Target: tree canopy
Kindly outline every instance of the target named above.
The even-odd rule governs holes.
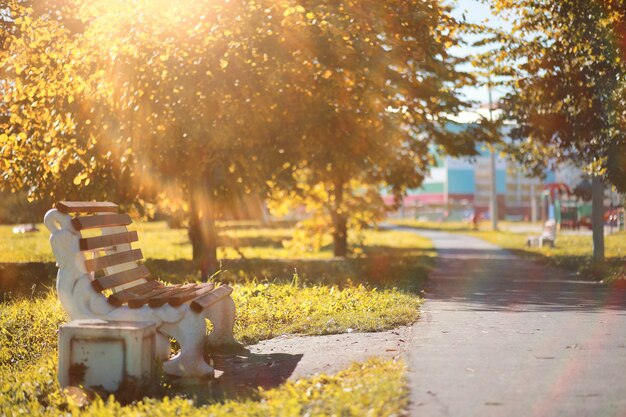
[[[205,272],[217,267],[215,219],[236,199],[248,195],[273,197],[326,210],[335,235],[336,254],[345,255],[348,222],[352,214],[377,201],[380,187],[389,187],[397,197],[420,183],[430,164],[429,147],[434,144],[453,154],[474,153],[474,138],[467,134],[451,135],[445,128],[447,116],[464,107],[454,88],[472,79],[455,68],[459,60],[448,54],[448,48],[457,44],[460,25],[438,1],[380,1],[209,0],[198,1],[46,0],[6,0],[2,3],[0,69],[0,143],[4,168],[1,185],[12,190],[28,189],[33,197],[78,198],[106,198],[121,202],[157,203],[168,210],[179,206],[189,213],[194,256]]]
[[[292,205],[305,205],[314,215],[311,224],[321,230],[320,223],[332,225],[335,256],[346,256],[348,224],[369,221],[381,213],[379,190],[386,186],[399,200],[407,188],[420,186],[431,162],[430,147],[435,145],[452,154],[471,154],[475,152],[475,138],[470,134],[451,134],[446,128],[448,117],[466,105],[457,94],[457,87],[471,80],[470,76],[457,70],[458,59],[448,54],[448,48],[459,43],[460,24],[449,15],[450,9],[434,1],[362,1],[358,2],[305,2],[301,14],[308,26],[301,43],[308,45],[303,52],[304,63],[316,63],[306,80],[305,113],[301,123],[305,128],[300,161],[294,175],[295,181],[290,187],[277,189],[274,198]]]
[[[512,21],[511,33],[497,32],[491,40],[500,42],[501,47],[485,57],[489,65],[495,65],[495,73],[508,77],[511,91],[502,101],[506,115],[518,123],[511,136],[517,140],[511,149],[518,160],[537,172],[543,170],[549,163],[570,160],[580,165],[594,176],[594,258],[603,259],[603,188],[600,176],[611,181],[622,190],[626,191],[623,173],[626,171],[626,112],[624,89],[626,85],[626,3],[622,0],[606,0],[522,1],[498,0],[494,3],[495,10]]]
[[[502,101],[508,116],[517,121],[518,127],[511,132],[518,141],[516,154],[521,161],[539,171],[551,160],[572,160],[589,165],[598,173],[605,172],[609,178],[615,179],[609,160],[617,148],[624,146],[626,136],[624,128],[625,122],[624,90],[626,83],[626,31],[626,3],[619,0],[514,1],[500,0],[494,2],[495,11],[510,19],[513,28],[511,32],[498,32],[491,40],[500,42],[500,48],[484,57],[498,74],[506,76],[511,91]]]

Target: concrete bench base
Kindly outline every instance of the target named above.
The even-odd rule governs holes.
[[[540,237],[528,237],[527,242],[527,246],[530,247],[541,247],[545,246],[554,247],[554,240],[549,238],[538,236]]]
[[[156,376],[155,347],[156,327],[152,322],[139,322],[107,321],[95,319],[87,320],[76,320],[60,326],[59,333],[59,366],[58,379],[62,387],[81,385],[88,388],[100,387],[111,392],[116,391],[124,379],[135,378],[144,382],[151,380]]]

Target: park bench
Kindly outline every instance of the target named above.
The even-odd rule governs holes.
[[[233,333],[235,307],[230,295],[233,289],[226,285],[216,286],[212,283],[165,285],[153,278],[145,265],[137,263],[144,257],[140,249],[132,248],[131,244],[138,241],[138,233],[127,228],[133,221],[127,213],[118,213],[118,205],[108,202],[82,202],[62,201],[45,214],[44,223],[51,233],[51,246],[59,268],[56,285],[60,301],[72,320],[87,319],[99,319],[112,321],[151,322],[157,326],[156,359],[163,361],[163,370],[168,374],[184,377],[201,377],[213,375],[213,369],[203,360],[205,343],[213,346],[235,344]],[[170,337],[179,343],[181,350],[177,356],[170,358]],[[206,318],[212,322],[213,330],[206,336]]]
[[[556,221],[552,219],[549,220],[544,223],[544,228],[540,236],[529,236],[527,240],[527,247],[542,247],[545,245],[549,245],[550,247],[554,247],[556,238]]]

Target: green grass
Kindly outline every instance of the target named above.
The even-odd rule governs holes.
[[[62,392],[56,382],[57,328],[68,319],[53,291],[56,269],[53,265],[47,231],[24,235],[13,235],[8,227],[1,227],[0,232],[2,297],[0,301],[0,415],[57,415],[66,412],[76,415],[240,415],[244,416],[303,415],[399,415],[407,404],[404,364],[373,359],[363,364],[357,364],[335,376],[321,376],[285,384],[277,388],[202,406],[185,392],[163,384],[153,393],[139,402],[127,403],[120,397],[98,400],[83,410],[76,409]],[[433,253],[430,242],[411,233],[391,231],[365,231],[359,238],[360,244],[351,258],[334,260],[328,247],[319,253],[295,255],[283,248],[282,241],[290,237],[291,229],[283,227],[272,228],[244,227],[224,227],[223,270],[217,278],[234,286],[233,298],[237,307],[236,338],[247,344],[286,333],[313,334],[341,333],[349,329],[357,331],[376,331],[411,323],[418,318],[420,302],[419,291],[428,271]],[[146,263],[159,278],[171,282],[193,280],[195,276],[185,230],[169,230],[163,223],[138,224],[141,246],[148,258]]]
[[[0,225],[0,263],[46,262],[52,262],[54,259],[50,247],[49,238],[50,234],[42,224],[38,224],[39,231],[30,233],[18,234],[11,233],[13,226],[7,225]]]
[[[403,226],[407,227],[427,229],[447,231],[460,231],[471,230],[472,226],[469,222],[459,221],[449,221],[444,222],[428,221],[424,221],[412,219],[391,219],[386,222],[399,226]]]
[[[287,259],[332,259],[331,247],[326,247],[320,252],[294,254],[284,247],[282,242],[290,240],[294,229],[286,227],[268,227],[228,225],[221,227],[220,234],[223,245],[218,252],[218,257],[222,259],[238,259],[242,256],[247,259],[255,258],[266,259],[278,258]],[[169,229],[164,222],[149,222],[147,223],[136,223],[128,229],[138,230],[139,242],[134,246],[140,246],[146,259],[175,260],[191,260],[192,250],[188,238],[186,229]],[[34,233],[12,234],[12,226],[0,225],[0,263],[53,262],[54,258],[49,243],[49,233],[43,224],[38,224],[39,231]],[[406,248],[425,249],[429,248],[427,239],[401,233],[397,234],[370,230],[366,230],[353,237],[365,246],[357,245],[357,252],[366,251],[368,246],[384,246],[388,248]],[[239,254],[235,249],[239,249]]]
[[[184,389],[173,389],[165,382],[150,391],[150,395],[138,404],[122,406],[119,399],[99,400],[82,412],[72,407],[56,382],[57,333],[58,325],[68,320],[55,294],[49,292],[42,296],[23,297],[0,304],[0,415],[57,415],[62,411],[70,411],[75,415],[117,415],[131,413],[146,415],[199,415],[203,413],[219,416],[231,413],[244,416],[304,415],[308,412],[318,415],[322,413],[341,415],[398,415],[406,403],[406,385],[403,365],[389,361],[371,360],[362,365],[356,365],[334,376],[322,376],[295,382],[268,391],[258,390],[241,398],[203,407],[190,400]],[[294,280],[290,283],[263,283],[249,282],[235,285],[233,296],[238,309],[235,335],[240,341],[250,342],[286,333],[317,334],[342,332],[348,329],[372,331],[409,323],[417,318],[420,298],[394,289],[378,290],[348,283],[344,287],[302,284]],[[140,400],[144,394],[129,399]]]
[[[388,223],[400,226],[417,228],[455,232],[460,231],[473,231],[474,229],[473,224],[468,221],[445,221],[441,222],[433,221],[425,221],[413,219],[391,219],[386,222]],[[528,225],[532,225],[539,229],[543,226],[539,223],[534,223],[526,222],[524,223],[512,221],[506,221],[500,220],[498,223],[501,229],[506,230],[521,224]],[[491,222],[487,220],[481,220],[478,225],[479,230],[491,230]]]
[[[380,290],[359,285],[347,284],[342,288],[324,285],[307,285],[296,282],[288,283],[258,283],[251,281],[234,285],[233,298],[237,308],[237,318],[235,326],[235,336],[240,342],[251,343],[288,333],[309,334],[321,334],[340,333],[350,329],[357,331],[374,331],[396,327],[416,320],[421,299],[412,294],[393,289]],[[56,349],[56,332],[59,325],[68,320],[55,293],[51,291],[42,296],[23,298],[0,304],[0,365],[22,363],[38,359],[41,354]]]
[[[113,396],[104,399],[97,397],[92,403],[81,409],[72,398],[64,394],[55,379],[56,359],[53,355],[47,355],[39,360],[20,367],[0,367],[0,416],[57,416],[62,415],[112,417],[131,415],[138,416],[255,416],[259,417],[286,416],[321,416],[325,415],[358,416],[397,416],[402,414],[408,403],[408,388],[406,378],[406,367],[403,362],[372,358],[361,364],[356,363],[335,375],[321,375],[286,383],[279,387],[267,390],[259,390],[254,397],[228,399],[223,402],[216,402],[200,405],[186,394],[167,396],[167,387],[160,387],[159,395],[141,398],[135,401],[120,401]]]
[[[557,238],[555,247],[530,248],[525,245],[529,235],[535,235],[539,233],[517,233],[505,230],[519,223],[505,222],[498,222],[503,231],[491,231],[489,222],[481,222],[479,231],[473,230],[470,224],[466,222],[424,222],[413,220],[394,220],[389,223],[409,227],[466,233],[486,240],[524,256],[528,256],[552,266],[560,267],[577,272],[584,277],[599,280],[613,281],[619,279],[626,279],[626,232],[620,232],[605,236],[605,261],[601,263],[592,262],[593,247],[591,235],[572,235],[560,233]]]
[[[349,329],[361,331],[378,331],[411,323],[418,318],[418,310],[421,300],[414,296],[395,289],[380,290],[367,288],[363,285],[348,285],[341,289],[337,286],[319,285],[303,286],[296,284],[249,284],[235,286],[234,297],[238,313],[236,328],[236,336],[241,342],[249,343],[287,333],[308,334],[324,334],[341,333]]]
[[[577,272],[587,278],[612,281],[619,279],[626,279],[626,270],[624,266],[626,262],[626,232],[620,232],[605,236],[605,261],[601,263],[593,262],[592,258],[593,250],[592,237],[587,235],[574,235],[558,234],[555,247],[530,248],[525,245],[529,234],[525,233],[516,233],[501,231],[476,231],[468,233],[513,251],[524,256],[530,256],[549,265],[560,267]]]
[[[283,242],[290,239],[294,230],[286,227],[259,227],[236,225],[228,225],[220,230],[223,244],[218,254],[222,262],[221,272],[217,279],[227,283],[244,282],[251,280],[290,282],[296,270],[302,281],[324,285],[343,285],[349,278],[352,282],[381,287],[398,287],[415,292],[419,290],[427,272],[433,252],[429,241],[413,234],[404,232],[367,230],[355,237],[355,255],[345,259],[332,259],[331,247],[326,247],[318,253],[294,254],[283,246]],[[13,234],[9,226],[0,226],[0,300],[13,297],[17,294],[29,295],[46,291],[54,286],[56,271],[47,231],[19,235]],[[197,277],[195,266],[191,260],[191,247],[188,241],[186,231],[182,229],[169,229],[164,222],[137,223],[140,241],[133,246],[142,248],[148,267],[155,276],[167,282],[178,282],[192,280]]]
[[[267,391],[259,390],[239,399],[235,397],[222,404],[214,404],[204,407],[189,399],[184,389],[173,389],[166,382],[153,389],[145,399],[142,393],[131,400],[144,400],[138,404],[123,406],[114,396],[105,402],[99,400],[82,412],[72,407],[56,382],[57,327],[68,319],[55,295],[52,291],[43,297],[23,298],[3,304],[0,313],[0,415],[57,415],[62,411],[70,411],[75,415],[120,415],[130,413],[145,415],[199,415],[203,413],[219,416],[234,413],[239,416],[310,415],[330,414],[356,416],[365,415],[398,415],[406,404],[406,385],[403,365],[389,361],[371,360],[362,365],[356,365],[334,376],[323,376],[288,383],[278,388]],[[349,328],[356,330],[378,330],[412,322],[417,318],[420,300],[413,295],[400,293],[396,290],[369,290],[361,285],[348,285],[344,288],[312,285],[305,287],[295,282],[291,284],[250,283],[235,286],[234,297],[238,310],[235,334],[240,341],[251,342],[285,333],[317,334],[342,332]]]
[[[330,248],[302,257],[291,253],[282,247],[282,241],[289,238],[291,229],[282,227],[224,227],[221,234],[228,238],[224,254],[235,246],[250,253],[255,257],[225,257],[217,280],[234,286],[233,296],[238,309],[237,336],[242,342],[249,343],[287,333],[312,334],[325,334],[342,332],[349,328],[364,331],[376,331],[414,322],[418,316],[419,294],[431,263],[432,247],[428,240],[408,232],[370,230],[360,233],[357,255],[344,259],[331,259]],[[52,255],[49,247],[37,254],[41,246],[49,246],[46,233],[40,232],[23,235],[13,235],[6,227],[0,235],[0,242],[7,250],[3,252],[5,263],[0,266],[0,302],[3,316],[10,313],[11,300],[21,304],[18,310],[24,312],[24,317],[34,314],[33,309],[50,312],[56,298],[50,295],[55,284],[56,268],[52,262],[36,262]],[[184,230],[172,230],[161,222],[139,224],[141,248],[148,257],[146,264],[155,276],[165,282],[176,283],[195,280],[197,276],[192,261],[184,256],[190,255],[190,246],[186,239]],[[27,263],[7,262],[7,254],[15,254],[16,258]],[[52,334],[58,322],[48,329]],[[31,247],[35,250],[28,253],[26,247]],[[60,317],[49,313],[50,317]]]

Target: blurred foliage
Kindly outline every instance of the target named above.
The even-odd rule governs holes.
[[[338,255],[346,255],[347,228],[369,218],[365,197],[385,185],[395,197],[420,184],[432,161],[428,151],[431,144],[454,155],[475,153],[475,136],[465,133],[451,134],[445,127],[449,116],[464,107],[456,88],[472,81],[472,77],[457,70],[459,60],[446,52],[458,43],[462,26],[450,16],[450,8],[435,0],[331,2],[284,0],[251,1],[205,0],[200,1],[52,0],[2,0],[0,26],[3,47],[0,53],[0,150],[3,167],[1,187],[15,191],[27,189],[32,199],[53,196],[56,200],[90,198],[110,200],[153,210],[150,202],[171,213],[187,213],[195,259],[214,264],[217,237],[214,222],[240,202],[257,201],[275,190],[279,199],[313,199],[310,208],[327,213],[316,217],[333,233]]]
[[[38,223],[42,220],[44,215],[52,206],[52,202],[48,199],[42,199],[35,201],[29,201],[26,191],[13,193],[5,191],[0,191],[0,224]]]
[[[603,174],[622,191],[626,191],[623,174],[626,170],[626,112],[626,31],[626,3],[622,0],[606,0],[524,1],[498,0],[493,3],[495,12],[511,23],[511,30],[495,30],[481,43],[493,43],[494,48],[477,61],[486,70],[497,75],[510,91],[501,101],[506,116],[518,124],[510,132],[515,141],[509,151],[520,161],[535,172],[540,172],[551,163],[567,160],[571,160],[596,173]]]

